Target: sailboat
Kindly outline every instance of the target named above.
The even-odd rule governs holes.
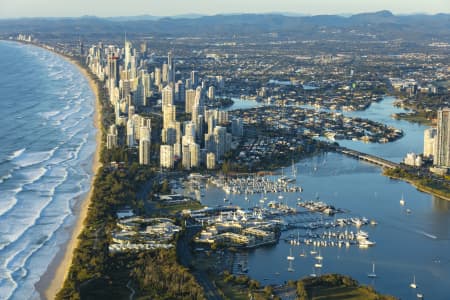
[[[303,250],[300,254],[299,253],[300,257],[306,257],[306,253],[304,249]]]
[[[295,258],[292,254],[292,248],[290,248],[290,253],[288,257],[287,255],[287,260],[289,261],[289,265],[288,270],[289,272],[293,272],[294,270],[293,265],[292,267],[292,263],[295,259]]]
[[[373,263],[372,270],[372,272],[368,274],[368,277],[371,278],[376,278],[377,276],[375,272],[375,263]]]
[[[315,244],[313,250],[310,251],[311,256],[312,255],[317,254],[316,248]]]
[[[295,258],[292,254],[292,248],[290,248],[290,253],[287,257],[287,261],[288,260],[292,261],[295,260]]]
[[[319,262],[323,260],[323,258],[320,253],[320,249],[319,252],[319,254],[314,258],[317,259]]]
[[[413,277],[413,281],[410,285],[411,288],[416,289],[417,287],[416,281],[415,278],[415,274]]]
[[[405,205],[405,202],[403,194],[402,195],[402,196],[400,200],[400,205],[403,206]]]
[[[310,274],[311,277],[317,277],[317,273],[316,275],[315,270],[313,267],[312,271],[313,269],[313,273]]]

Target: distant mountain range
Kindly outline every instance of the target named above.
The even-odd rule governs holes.
[[[5,36],[20,33],[32,33],[37,36],[42,35],[91,37],[96,36],[107,36],[124,33],[138,35],[193,36],[210,36],[227,37],[238,35],[273,33],[287,34],[305,38],[312,37],[321,29],[338,29],[343,32],[354,30],[370,33],[376,35],[380,38],[395,38],[432,39],[436,38],[450,40],[450,14],[444,14],[428,15],[424,14],[408,15],[395,15],[388,11],[378,11],[380,12],[356,14],[351,16],[329,15],[319,15],[311,16],[276,14],[242,14],[203,16],[194,14],[171,17],[161,17],[146,15],[130,17],[121,17],[101,18],[93,16],[86,16],[78,18],[40,18],[0,19],[0,35]]]

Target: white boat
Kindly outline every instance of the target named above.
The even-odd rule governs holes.
[[[411,214],[412,213],[411,209],[407,208],[409,209],[406,209],[406,213],[409,214]]]
[[[405,205],[405,202],[403,194],[402,195],[402,196],[400,200],[400,205],[403,206]]]
[[[313,266],[317,268],[322,268],[322,264],[321,263],[317,263]]]
[[[287,256],[287,260],[293,261],[294,259],[295,261],[295,258],[292,254],[292,248],[290,248],[290,255]]]
[[[356,237],[357,240],[366,240],[368,237],[368,233],[364,231],[361,230],[357,232]]]
[[[368,274],[368,277],[371,278],[376,278],[377,276],[375,272],[375,263],[373,263],[372,272]]]
[[[317,254],[317,253],[316,249],[315,244],[313,250],[310,251],[311,256],[312,255]]]
[[[320,249],[319,252],[319,254],[314,258],[317,259],[319,261],[323,260],[323,258],[320,253]]]
[[[417,287],[416,281],[415,278],[415,274],[413,277],[413,281],[410,285],[410,286],[412,289],[416,289]]]
[[[299,255],[301,257],[306,257],[306,253],[304,249],[303,250]]]
[[[317,273],[316,275],[315,270],[313,267],[313,273],[310,274],[311,277],[317,277]]]
[[[366,239],[363,239],[358,241],[359,244],[358,244],[360,248],[367,248],[375,245],[377,243]]]
[[[424,297],[422,293],[417,293],[417,298],[419,299],[423,299]]]

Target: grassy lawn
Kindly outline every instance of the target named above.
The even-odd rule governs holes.
[[[376,294],[368,289],[364,287],[348,287],[344,286],[340,287],[325,287],[321,287],[311,288],[308,292],[309,295],[311,295],[313,300],[325,300],[323,299],[332,300],[344,300],[342,299],[351,300],[361,300],[392,299],[390,298],[385,298]]]

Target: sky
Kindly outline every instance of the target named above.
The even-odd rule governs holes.
[[[267,13],[272,12],[295,13],[311,15],[324,14],[348,14],[364,12],[372,12],[382,10],[389,10],[396,14],[426,13],[430,14],[441,13],[450,13],[450,0],[314,0],[158,0],[45,0],[0,0],[0,18],[41,17],[77,17],[87,15],[103,17],[118,16],[134,16],[141,15],[170,16],[188,14],[198,14],[207,15],[237,13]]]

